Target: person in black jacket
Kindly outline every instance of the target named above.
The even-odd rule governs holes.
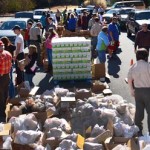
[[[31,87],[35,86],[34,85],[33,81],[32,81],[34,76],[36,72],[37,64],[37,57],[38,59],[37,51],[37,47],[34,45],[30,45],[29,48],[29,53],[26,59],[25,74],[25,80],[28,81],[29,81]]]

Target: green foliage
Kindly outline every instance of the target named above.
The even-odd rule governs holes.
[[[20,11],[29,10],[33,10],[31,9],[35,8],[36,5],[35,0],[0,0],[0,6],[1,10],[0,8],[0,13],[13,12]]]

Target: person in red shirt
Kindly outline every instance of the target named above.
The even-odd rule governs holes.
[[[4,50],[4,45],[2,41],[0,41],[0,122],[6,122],[6,116],[5,112],[6,106],[6,101],[8,97],[8,93],[9,87],[10,76],[9,75],[11,70],[12,64],[12,57],[10,53],[8,51]]]
[[[32,22],[28,22],[27,27],[25,30],[24,37],[25,47],[28,47],[30,44],[30,38],[29,33],[30,29],[32,26]]]

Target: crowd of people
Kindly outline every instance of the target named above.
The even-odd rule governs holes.
[[[49,65],[48,70],[52,76],[52,48],[53,50],[52,43],[53,38],[58,38],[57,29],[57,25],[62,21],[64,28],[74,33],[78,29],[85,30],[89,30],[91,35],[91,59],[98,58],[101,64],[106,62],[106,52],[108,52],[109,60],[113,59],[113,55],[117,55],[116,54],[119,44],[119,38],[120,32],[119,28],[118,19],[115,13],[110,24],[106,24],[105,20],[103,20],[103,16],[104,10],[102,7],[96,8],[91,12],[84,11],[82,14],[77,14],[75,9],[73,12],[67,13],[67,7],[63,12],[57,11],[54,17],[51,13],[47,13],[44,12],[39,22],[38,21],[34,27],[32,22],[28,22],[27,28],[22,32],[20,26],[16,25],[14,26],[13,30],[16,35],[14,46],[7,37],[2,37],[0,41],[0,84],[1,82],[0,91],[0,122],[5,122],[6,114],[5,116],[6,101],[8,97],[8,90],[9,92],[9,96],[11,99],[14,95],[13,80],[12,76],[13,68],[15,63],[15,70],[17,75],[16,80],[15,86],[19,85],[26,80],[29,81],[30,86],[33,87],[34,85],[32,80],[36,72],[37,67],[42,67],[41,54],[41,43],[45,42],[45,50],[47,53],[48,63]],[[128,80],[132,96],[134,96],[136,100],[136,105],[135,124],[140,128],[139,135],[142,135],[142,121],[144,117],[144,108],[146,108],[148,115],[148,127],[150,132],[150,114],[149,110],[150,105],[149,96],[150,85],[149,81],[150,77],[150,66],[148,62],[148,57],[150,45],[149,38],[150,40],[150,32],[148,29],[148,25],[144,23],[141,30],[137,34],[135,40],[135,49],[137,61],[131,68],[128,75]],[[19,62],[26,59],[24,68],[20,68]],[[29,51],[28,55],[24,55],[24,47],[28,47]]]

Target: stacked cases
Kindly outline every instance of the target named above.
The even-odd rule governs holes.
[[[54,80],[67,80],[86,79],[91,79],[91,54],[90,50],[91,44],[90,40],[88,40],[83,37],[62,37],[64,38],[59,38],[53,39],[52,43],[53,49],[52,58],[53,56],[53,76]]]

